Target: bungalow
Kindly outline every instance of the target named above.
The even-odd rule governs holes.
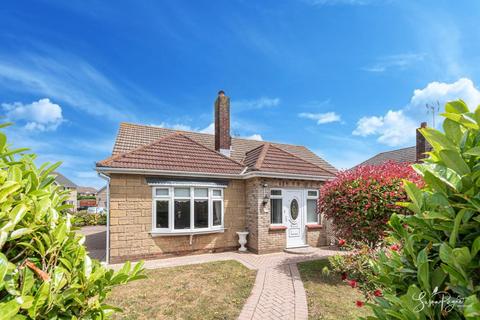
[[[107,182],[107,212],[107,258],[110,263],[193,253],[233,250],[238,249],[238,237],[236,232],[249,231],[247,248],[251,251],[260,254],[280,251],[289,248],[327,245],[327,230],[317,212],[318,189],[326,181],[333,178],[336,171],[334,167],[303,146],[236,138],[230,137],[230,100],[221,90],[214,105],[215,134],[209,134],[176,130],[135,124],[121,123],[111,157],[96,163],[96,169]]]

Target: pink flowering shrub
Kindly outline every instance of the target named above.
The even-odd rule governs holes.
[[[327,218],[332,220],[337,235],[352,245],[359,244],[365,244],[373,248],[381,242],[387,229],[387,223],[392,213],[407,214],[409,210],[395,203],[407,201],[407,196],[402,186],[402,179],[408,180],[422,187],[423,183],[418,174],[411,168],[410,164],[389,162],[382,165],[374,166],[370,165],[360,166],[350,170],[338,173],[336,179],[325,184],[320,191],[319,210]]]

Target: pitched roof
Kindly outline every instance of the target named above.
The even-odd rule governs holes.
[[[137,169],[147,169],[178,172],[196,172],[216,174],[240,174],[244,169],[244,165],[217,152],[208,148],[179,132],[174,132],[159,138],[155,141],[132,150],[116,154],[111,157],[97,163],[98,167],[130,168]]]
[[[132,150],[141,146],[149,144],[167,135],[174,133],[179,133],[204,146],[214,152],[214,135],[210,134],[196,132],[175,130],[171,129],[149,126],[126,123],[121,123],[112,154],[115,156]],[[319,167],[332,175],[337,171],[334,167],[311,151],[304,146],[276,143],[271,142],[270,144],[297,157],[313,164]],[[264,145],[266,142],[254,140],[238,138],[232,137],[232,148],[231,159],[244,164],[248,166],[246,156],[247,152]]]
[[[403,148],[380,153],[370,158],[359,164],[360,165],[375,165],[382,164],[388,161],[400,162],[401,163],[405,162],[414,163],[416,160],[416,146],[411,147]]]
[[[77,188],[77,192],[80,194],[85,193],[90,193],[94,194],[98,192],[97,191],[95,188],[92,187],[80,186]]]
[[[70,188],[77,188],[78,186],[73,182],[60,173],[58,172],[54,172],[51,174],[55,176],[55,182],[59,185]]]
[[[287,173],[311,175],[329,175],[332,173],[323,169],[318,166],[280,148],[270,143],[266,143],[246,153],[244,162],[250,169],[252,171]]]

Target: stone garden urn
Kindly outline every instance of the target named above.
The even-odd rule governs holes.
[[[246,238],[249,233],[250,232],[244,231],[242,232],[236,232],[239,237],[239,243],[240,245],[239,252],[247,252],[247,247],[246,249],[245,245],[247,242],[247,238]]]

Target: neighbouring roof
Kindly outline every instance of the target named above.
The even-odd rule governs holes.
[[[288,174],[300,174],[328,176],[333,176],[337,170],[327,162],[305,147],[301,146],[237,138],[232,138],[232,148],[231,157],[227,157],[214,150],[214,135],[210,134],[125,123],[121,123],[111,157],[97,163],[97,167],[148,169],[171,171],[196,172],[216,174],[239,174],[245,171],[264,171]],[[252,163],[257,161],[259,155],[266,146],[267,157],[263,160],[260,169],[252,170]]]
[[[91,187],[80,186],[77,188],[77,192],[80,194],[88,193],[89,194],[96,194],[97,192],[97,190],[95,188]]]
[[[51,174],[55,176],[55,182],[59,185],[70,188],[77,188],[78,186],[59,172],[54,172]]]
[[[410,147],[384,152],[382,152],[374,156],[359,164],[360,165],[377,165],[382,164],[388,161],[392,161],[402,163],[406,162],[413,163],[416,161],[416,146]]]

